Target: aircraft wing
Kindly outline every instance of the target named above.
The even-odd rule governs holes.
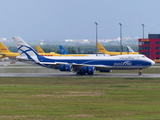
[[[71,65],[74,67],[78,67],[89,66],[93,66],[97,68],[113,68],[110,66],[100,65],[96,65],[82,64],[73,63],[61,62],[52,62],[54,63],[48,62],[40,62],[40,64],[46,64],[55,66],[60,65],[68,65],[66,64]]]
[[[15,58],[15,60],[19,61],[19,62],[32,63],[33,65],[33,61],[32,60],[22,59]]]
[[[88,66],[94,66],[97,70],[100,69],[111,69],[112,67],[111,66],[101,65],[94,65],[82,64],[73,64],[75,63],[71,64],[75,67],[79,67]]]
[[[65,65],[70,63],[64,62],[51,62],[53,63],[49,62],[40,62],[38,63],[42,64],[55,65]]]
[[[12,57],[9,59],[14,60],[21,62],[29,62],[33,64],[33,61],[28,59],[20,58],[16,58]]]
[[[4,54],[0,53],[0,55],[6,56],[5,55],[7,54],[2,53]]]

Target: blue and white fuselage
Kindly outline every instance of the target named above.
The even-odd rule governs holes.
[[[38,55],[38,53],[34,50],[24,41],[19,37],[13,37],[13,39],[18,49],[18,53],[21,55],[17,57],[17,59],[23,61],[23,60],[26,61],[49,68],[58,69],[61,71],[73,71],[78,73],[76,74],[92,74],[97,70],[101,72],[109,72],[112,70],[117,70],[136,69],[140,69],[146,68],[151,66],[156,63],[155,62],[143,55],[139,54],[120,55],[114,56],[102,56],[76,57],[69,57],[65,56],[61,57],[62,56],[52,57],[46,57]]]

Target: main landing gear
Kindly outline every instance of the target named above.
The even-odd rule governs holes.
[[[138,73],[138,75],[142,75],[142,69],[140,69]]]

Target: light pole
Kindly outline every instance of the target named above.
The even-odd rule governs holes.
[[[98,36],[98,32],[97,28],[98,24],[99,23],[95,22],[96,26],[96,48],[97,52],[96,50],[96,55],[97,57],[98,50],[97,46]]]
[[[142,22],[142,25],[143,29],[142,27],[143,33],[143,40],[144,38],[144,28],[145,26]]]
[[[120,27],[120,42],[121,52],[121,56],[123,51],[122,42],[122,23],[119,23]]]

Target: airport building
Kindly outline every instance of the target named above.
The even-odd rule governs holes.
[[[160,60],[160,34],[148,34],[148,38],[147,39],[145,38],[138,39],[139,45],[139,53],[142,54],[146,55],[148,57],[156,62],[159,62]]]

